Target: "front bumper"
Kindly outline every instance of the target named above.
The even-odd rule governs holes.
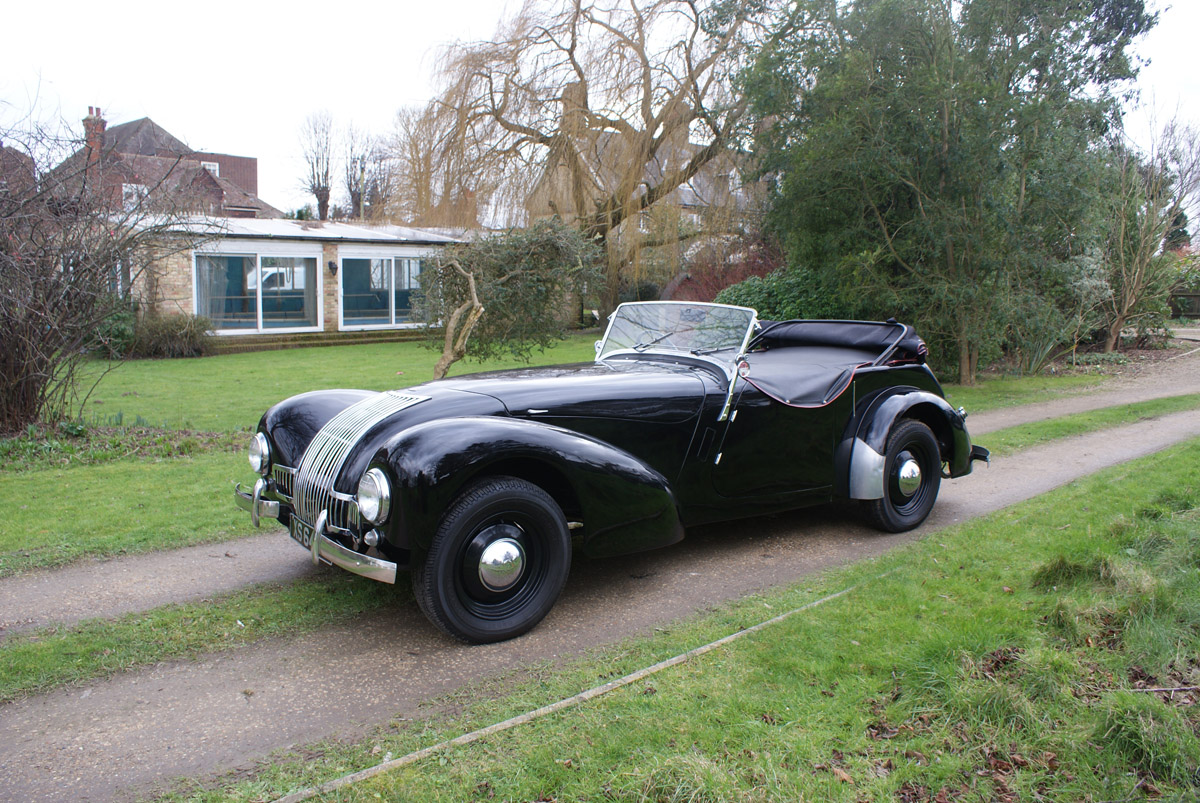
[[[314,565],[322,563],[334,565],[353,573],[382,582],[394,584],[396,579],[397,564],[354,551],[331,539],[326,534],[326,515],[323,511],[314,525],[303,522],[293,513],[289,517],[289,534],[299,543],[309,549]],[[279,518],[282,508],[287,508],[286,503],[262,498],[268,484],[265,479],[259,479],[251,492],[246,491],[239,482],[234,488],[235,502],[238,506],[250,512],[252,523],[257,527],[262,518]]]

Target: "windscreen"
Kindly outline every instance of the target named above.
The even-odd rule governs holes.
[[[754,311],[747,308],[711,304],[670,302],[624,303],[615,311],[598,356],[602,360],[606,355],[621,351],[660,351],[705,355],[728,351],[730,360],[744,349],[755,319]]]

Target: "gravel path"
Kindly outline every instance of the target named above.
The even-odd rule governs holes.
[[[967,422],[972,438],[986,444],[986,440],[978,437],[992,431],[1012,426],[1071,414],[1172,396],[1200,393],[1200,342],[1196,351],[1183,350],[1174,357],[1145,365],[1131,366],[1127,372],[1106,382],[1102,390],[1063,397],[1046,402],[1001,408],[970,415]]]
[[[248,767],[274,750],[334,736],[355,736],[395,717],[420,717],[424,702],[461,686],[533,662],[580,654],[763,588],[793,581],[811,572],[883,552],[916,536],[877,534],[833,510],[821,510],[697,529],[679,546],[639,556],[600,561],[577,560],[565,594],[544,624],[524,638],[498,645],[469,647],[448,641],[429,625],[402,591],[395,614],[301,637],[275,640],[194,661],[170,662],[102,681],[0,706],[0,800],[127,800],[181,776],[199,776]],[[318,572],[281,532],[221,545],[81,566],[0,582],[0,620],[18,622],[36,618],[19,612],[55,609],[55,618],[105,615],[151,607],[177,599],[198,599],[248,583],[295,578]],[[1116,429],[1067,439],[1009,457],[945,486],[933,515],[917,536],[1024,500],[1094,471],[1151,453],[1200,433],[1200,411],[1189,411]],[[1087,399],[1108,399],[1085,409],[1186,392],[1200,381],[1200,359],[1190,358],[1098,394],[971,417],[974,435],[1011,424],[1013,411],[1025,409],[1032,420],[1072,412]]]

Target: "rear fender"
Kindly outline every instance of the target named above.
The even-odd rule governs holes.
[[[443,514],[468,485],[488,476],[517,476],[537,484],[553,496],[569,517],[578,516],[583,523],[584,552],[592,556],[617,555],[665,546],[681,540],[683,533],[674,496],[665,477],[630,454],[596,439],[544,423],[496,416],[478,416],[431,421],[404,430],[383,447],[373,463],[386,463],[396,485],[393,497],[398,507],[387,536],[396,547],[427,549]]]
[[[862,403],[847,426],[837,452],[838,495],[854,499],[879,499],[884,495],[885,482],[884,473],[887,438],[894,424],[902,418],[911,418],[925,423],[935,435],[943,463],[947,466],[949,477],[958,477],[970,473],[972,466],[972,448],[963,415],[957,411],[943,398],[931,392],[908,388],[899,387],[889,389]]]

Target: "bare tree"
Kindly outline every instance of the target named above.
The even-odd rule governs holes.
[[[428,223],[428,217],[434,206],[434,178],[436,154],[439,139],[433,107],[404,107],[397,113],[394,134],[389,150],[396,166],[394,181],[389,199],[389,210],[392,217],[410,224]]]
[[[77,371],[89,348],[100,346],[98,332],[113,313],[128,306],[132,287],[152,292],[153,265],[170,253],[191,248],[200,237],[185,230],[177,190],[166,175],[145,193],[123,194],[122,176],[101,159],[103,125],[98,111],[84,122],[100,125],[99,134],[82,141],[57,128],[51,129],[27,120],[0,133],[0,364],[0,433],[10,433],[40,421],[51,422],[68,414],[76,394]],[[173,191],[156,193],[158,186]]]
[[[350,216],[363,220],[379,221],[387,217],[387,200],[394,192],[393,186],[395,170],[392,159],[378,137],[352,124],[346,128],[342,139],[345,156],[344,184],[348,200]]]
[[[308,116],[303,124],[300,134],[300,142],[305,165],[304,189],[313,195],[317,203],[318,219],[323,220],[329,219],[333,169],[332,165],[334,137],[332,117],[328,111],[321,111]]]
[[[362,219],[366,219],[365,208],[367,192],[367,176],[368,164],[373,148],[373,138],[358,126],[351,124],[344,129],[343,141],[345,157],[344,184],[348,200],[350,216]]]
[[[1143,155],[1122,147],[1115,149],[1115,185],[1112,191],[1108,246],[1106,256],[1108,283],[1112,291],[1102,305],[1105,321],[1105,352],[1115,350],[1124,327],[1135,324],[1153,308],[1155,300],[1165,303],[1171,290],[1172,270],[1175,257],[1164,249],[1167,235],[1180,216],[1195,201],[1200,190],[1200,132],[1173,121],[1165,125]]]
[[[494,206],[518,208],[523,197],[514,187],[528,184],[521,170],[504,173],[505,164],[488,143],[477,140],[478,136],[493,137],[494,127],[468,128],[464,112],[437,101],[426,106],[403,108],[397,115],[395,138],[390,149],[396,165],[391,203],[393,216],[417,225],[473,229],[485,223],[503,226],[525,222],[505,215],[493,216],[487,210]],[[510,200],[519,199],[515,207]]]
[[[492,41],[455,46],[446,53],[442,67],[448,85],[440,99],[449,123],[437,158],[447,185],[452,171],[459,181],[491,177],[490,207],[509,219],[555,215],[578,226],[588,237],[606,245],[610,303],[616,292],[618,274],[630,256],[617,235],[622,228],[639,230],[642,213],[669,200],[739,140],[747,106],[743,96],[733,90],[733,78],[751,41],[761,36],[766,3],[683,0],[569,0],[565,3],[529,2]]]

